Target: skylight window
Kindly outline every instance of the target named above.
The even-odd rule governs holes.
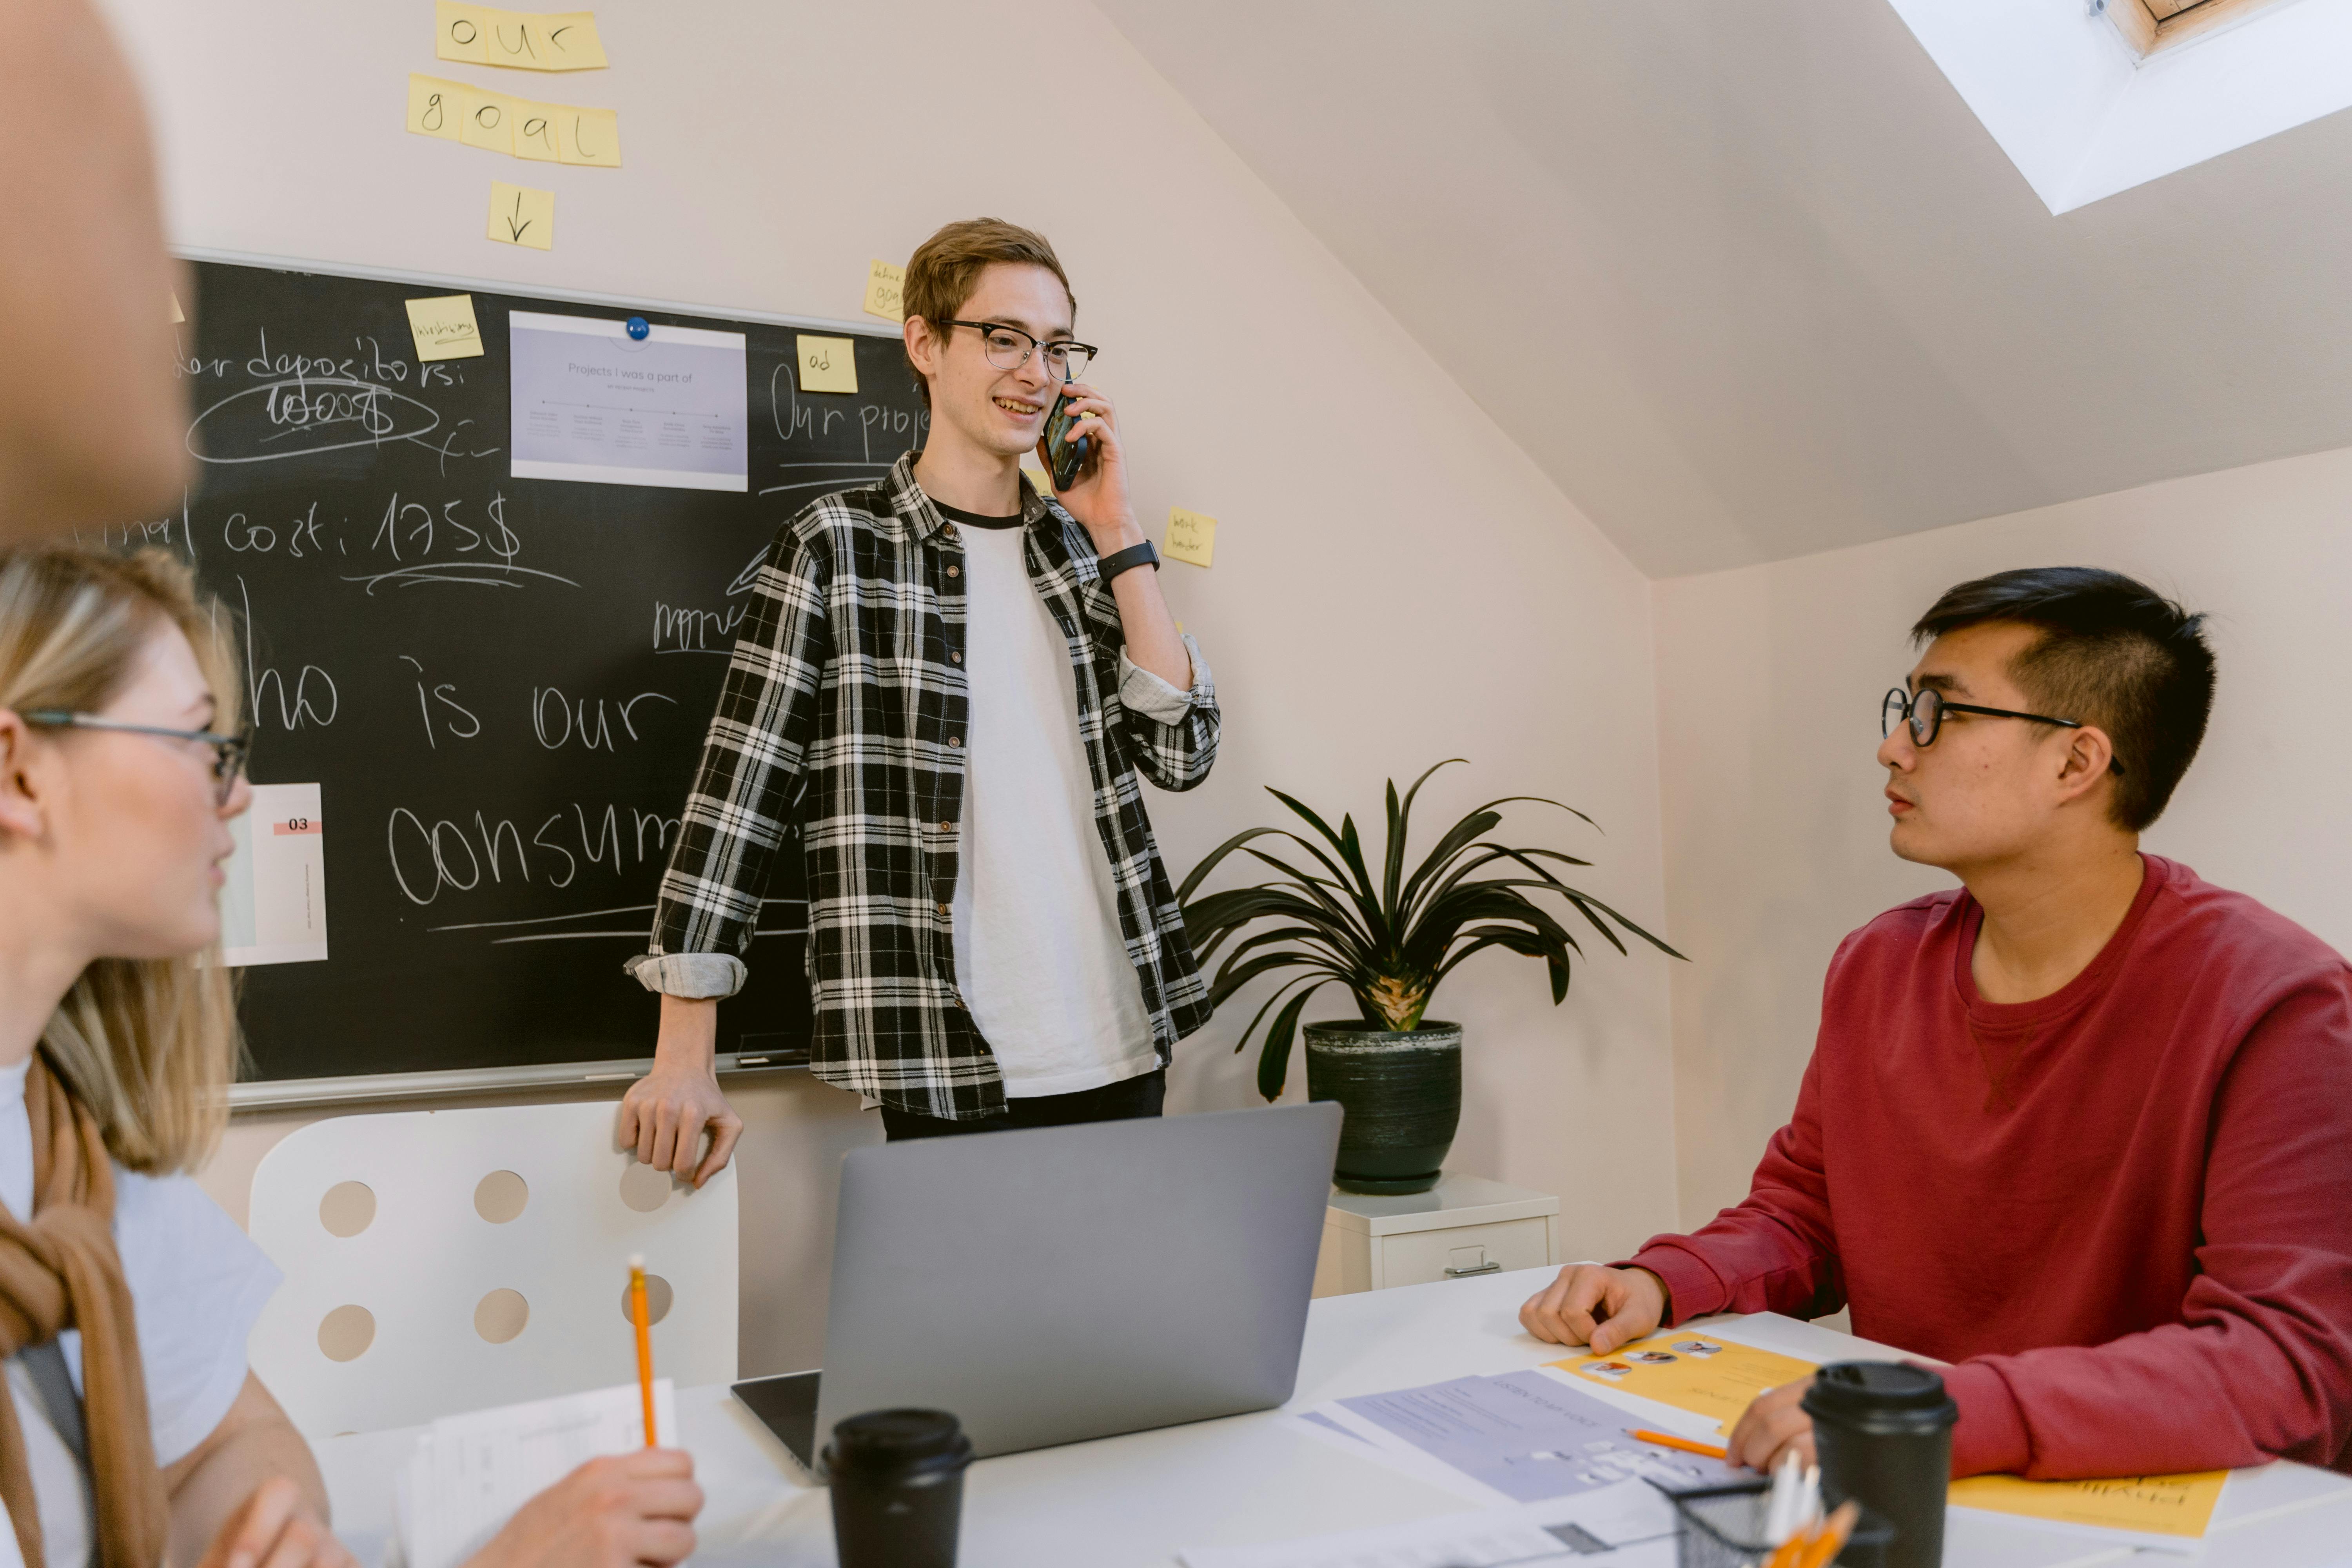
[[[2352,106],[2352,0],[1889,0],[1891,5],[2053,216],[2065,213]]]
[[[2243,20],[2280,0],[2103,0],[2106,14],[2133,52],[2143,57]],[[2099,9],[2102,0],[2092,0],[2092,10]]]

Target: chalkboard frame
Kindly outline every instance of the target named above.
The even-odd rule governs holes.
[[[227,1098],[232,1113],[625,1083],[648,1072],[653,1058],[642,1057],[451,1070],[426,1070],[242,1081],[228,1086]],[[446,293],[477,292],[622,310],[646,310],[897,341],[897,326],[874,319],[857,320],[767,311],[650,296],[634,296],[404,268],[358,266],[348,262],[176,245],[172,253],[183,261],[221,264],[427,288]],[[805,1054],[767,1056],[720,1051],[715,1064],[721,1076],[738,1078],[805,1071]]]

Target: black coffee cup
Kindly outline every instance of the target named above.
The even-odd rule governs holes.
[[[957,1554],[963,1474],[972,1458],[972,1446],[954,1415],[940,1411],[901,1408],[870,1412],[838,1422],[822,1458],[828,1474],[839,1568],[953,1568]]]
[[[1818,1371],[1801,1404],[1812,1421],[1825,1507],[1853,1499],[1891,1523],[1895,1536],[1883,1557],[1885,1568],[1940,1568],[1952,1433],[1958,1411],[1937,1373],[1923,1367],[1894,1363],[1850,1362],[1826,1364]]]

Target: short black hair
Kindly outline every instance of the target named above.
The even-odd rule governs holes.
[[[2013,663],[2011,675],[2041,711],[2095,725],[2108,735],[2122,768],[2111,801],[2112,818],[2126,830],[2138,833],[2158,819],[2200,747],[2210,716],[2215,683],[2215,660],[2203,635],[2204,618],[2120,573],[2088,566],[2011,570],[1949,588],[1911,629],[1916,643],[1965,627],[2000,621],[2038,627],[2044,634]]]

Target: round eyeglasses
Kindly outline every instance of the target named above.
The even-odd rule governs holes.
[[[1002,323],[951,320],[939,323],[944,328],[967,327],[981,332],[983,349],[991,363],[1003,370],[1017,370],[1034,353],[1042,353],[1048,373],[1055,379],[1067,383],[1082,375],[1098,350],[1094,346],[1068,340],[1041,341],[1024,330]]]
[[[1899,722],[1906,726],[1913,744],[1923,750],[1932,745],[1939,734],[1944,716],[1950,712],[2013,719],[2068,729],[2084,729],[2080,721],[2043,715],[1951,701],[1932,688],[1912,693],[1899,687],[1889,689],[1882,702],[1882,736],[1889,738]],[[2119,775],[2124,770],[2119,759],[2111,758],[2110,770]]]
[[[92,714],[54,710],[26,710],[19,715],[28,724],[44,727],[70,728],[141,734],[206,745],[214,751],[212,769],[215,782],[215,805],[226,805],[245,769],[253,742],[250,727],[235,735],[151,726],[107,720]]]

